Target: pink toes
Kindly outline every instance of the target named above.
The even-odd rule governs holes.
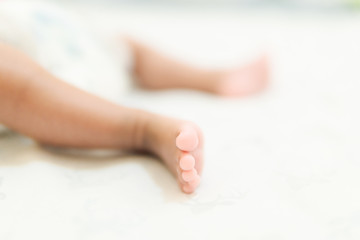
[[[197,174],[193,180],[189,182],[189,185],[195,188],[198,187],[199,183],[200,185],[200,178]]]
[[[197,175],[197,173],[195,169],[191,169],[193,170],[187,171],[182,172],[182,177],[185,182],[190,182],[196,179]]]
[[[184,151],[192,151],[196,149],[198,145],[199,141],[196,131],[193,129],[186,129],[182,130],[176,139],[176,146],[180,149]]]
[[[182,184],[182,190],[186,193],[191,193],[195,191],[200,182],[200,177],[197,172],[195,168],[195,158],[190,154],[187,153],[183,155],[179,161],[179,165],[180,169],[179,171]]]
[[[179,134],[176,139],[176,144],[177,148],[181,150],[181,154],[180,158],[178,162],[178,177],[181,188],[185,193],[191,193],[195,191],[200,182],[200,177],[196,169],[195,170],[196,161],[202,160],[200,159],[196,160],[193,154],[197,155],[197,149],[199,146],[199,136],[196,128],[191,125],[187,125],[182,128]]]
[[[186,185],[182,187],[183,192],[187,193],[191,193],[194,192],[195,188],[194,190],[194,187],[187,185]]]
[[[179,162],[179,165],[182,170],[188,171],[194,169],[195,165],[195,159],[192,155],[188,154],[187,154],[182,157],[181,158]]]
[[[190,193],[194,192],[196,188],[197,188],[200,183],[200,177],[197,175],[196,175],[194,180],[193,180],[182,186],[182,190],[186,193]]]

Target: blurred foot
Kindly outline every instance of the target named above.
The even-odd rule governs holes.
[[[151,90],[178,89],[191,89],[229,97],[240,97],[252,94],[263,90],[267,84],[269,76],[269,68],[268,59],[266,55],[244,66],[229,70],[211,70],[198,68],[175,60],[164,55],[130,38],[125,39],[132,50],[134,57],[134,65],[133,72],[136,82],[140,87]]]
[[[218,80],[217,84],[215,87],[214,92],[220,95],[230,97],[240,97],[250,95],[258,92],[262,90],[267,86],[269,79],[269,67],[268,60],[267,56],[264,56],[245,66],[232,70],[223,73],[223,74]]]

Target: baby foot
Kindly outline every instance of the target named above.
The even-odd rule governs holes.
[[[177,167],[178,179],[180,186],[184,192],[189,193],[193,192],[200,183],[200,175],[202,168],[202,145],[200,148],[199,138],[200,132],[198,132],[194,126],[188,125],[184,125],[180,128],[180,132],[176,139],[176,146],[180,152],[177,163]]]
[[[243,67],[225,72],[220,78],[217,88],[217,93],[224,96],[233,97],[239,97],[249,95],[260,91],[264,89],[268,82],[269,77],[268,60],[267,56],[263,56],[257,60]]]
[[[194,124],[190,122],[176,120],[159,116],[154,116],[147,125],[144,138],[146,149],[152,152],[160,157],[169,169],[176,177],[182,191],[186,193],[192,193],[198,187],[203,166],[203,143],[202,134],[199,128]]]

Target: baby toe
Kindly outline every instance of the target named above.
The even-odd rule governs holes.
[[[182,156],[180,160],[179,161],[179,165],[182,170],[189,171],[193,169],[194,169],[195,165],[195,159],[192,155],[188,154],[187,154],[183,156]]]
[[[184,185],[182,188],[183,192],[187,193],[188,194],[193,193],[195,189],[193,186],[189,185]]]
[[[188,181],[189,186],[193,187],[194,189],[199,186],[200,182],[200,180],[201,180],[199,176],[197,176],[199,175],[195,176],[194,180],[193,180],[189,182]]]
[[[184,151],[191,151],[195,150],[199,143],[199,141],[196,130],[191,127],[185,127],[176,138],[176,146],[180,149]]]
[[[187,171],[183,171],[182,174],[182,179],[186,182],[190,182],[196,179],[197,175],[197,173],[195,169],[194,169]]]

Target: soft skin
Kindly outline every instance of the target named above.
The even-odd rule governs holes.
[[[120,149],[146,151],[158,156],[175,176],[182,191],[186,193],[192,193],[198,187],[203,166],[203,138],[200,128],[192,122],[175,119],[140,110],[125,107],[105,100],[75,87],[52,75],[23,53],[7,45],[0,43],[0,122],[12,129],[30,137],[42,144],[63,147]],[[159,89],[180,88],[195,89],[225,96],[242,96],[254,93],[263,89],[268,79],[267,60],[263,57],[246,66],[231,70],[208,70],[200,69],[181,63],[162,55],[151,49],[133,40],[126,40],[134,54],[134,67],[133,72],[140,87],[151,89]]]

